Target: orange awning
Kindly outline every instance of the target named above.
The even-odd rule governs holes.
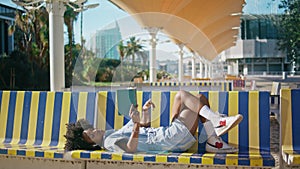
[[[243,0],[109,0],[117,6],[130,14],[144,27],[157,27],[162,28],[162,32],[166,33],[171,38],[178,42],[185,44],[189,48],[208,60],[212,60],[222,51],[234,45],[238,34],[238,27],[240,27],[240,17],[245,1]]]

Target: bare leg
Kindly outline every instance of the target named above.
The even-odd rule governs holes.
[[[199,117],[204,118],[200,120],[206,125],[204,126],[207,133],[212,133],[208,138],[206,146],[206,151],[216,153],[231,153],[236,152],[239,150],[231,146],[224,142],[221,138],[216,135],[215,129],[212,123],[210,122],[207,123],[205,118],[199,115],[199,111],[205,111],[207,108],[202,109],[205,105],[209,107],[208,99],[203,95],[195,96],[188,92],[184,91],[181,91],[176,94],[173,106],[172,113],[172,121],[176,118],[183,122],[190,132],[194,135],[198,127],[198,123]],[[225,126],[218,128],[219,133],[224,133],[228,131],[232,127],[238,124],[243,118],[235,115],[233,118],[231,117],[226,118]],[[208,113],[215,113],[213,112],[208,110]],[[228,120],[228,126],[226,121]],[[211,124],[210,126],[209,128],[209,124]]]
[[[203,95],[194,96],[194,95],[186,91],[179,91],[176,95],[175,97],[173,106],[172,111],[172,121],[176,118],[177,118],[183,122],[192,134],[196,132],[198,124],[199,116],[198,112],[199,112],[201,108],[205,105],[209,106],[209,104],[207,98]],[[206,120],[205,118],[201,118],[202,123],[203,122],[207,121]]]
[[[150,127],[151,123],[151,119],[150,110],[149,110],[151,107],[151,105],[154,109],[155,105],[152,102],[150,98],[143,106],[142,111],[142,116],[140,122],[141,127]]]

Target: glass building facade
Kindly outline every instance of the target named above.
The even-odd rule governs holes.
[[[122,39],[119,26],[117,22],[116,22],[114,27],[103,30],[101,30],[97,31],[95,38],[96,56],[100,58],[119,59],[119,53],[117,47],[121,39]]]
[[[241,39],[245,40],[250,39],[280,39],[279,34],[276,25],[277,24],[279,15],[245,15],[242,17],[241,24]]]
[[[0,56],[7,55],[11,53],[14,49],[14,38],[12,34],[11,37],[8,33],[8,29],[10,25],[14,22],[14,18],[16,9],[5,5],[0,3]]]
[[[228,72],[234,72],[235,75],[240,74],[248,75],[267,74],[280,74],[284,71],[289,71],[289,64],[286,59],[286,54],[282,51],[280,51],[277,45],[280,37],[276,24],[279,20],[280,15],[275,14],[269,15],[252,15],[244,15],[241,17],[240,36],[235,46],[225,51],[225,56],[227,64],[231,68],[236,69]]]

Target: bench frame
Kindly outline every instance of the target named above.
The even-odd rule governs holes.
[[[261,143],[268,146],[265,151],[251,150],[251,154],[246,155],[239,154],[217,155],[208,153],[202,154],[191,154],[187,153],[177,154],[176,153],[156,155],[151,155],[146,158],[140,154],[130,154],[108,153],[106,152],[102,155],[96,152],[82,151],[79,150],[71,152],[65,153],[63,157],[60,157],[62,153],[58,153],[57,159],[51,150],[49,154],[45,150],[43,156],[28,156],[27,151],[23,152],[17,148],[8,148],[6,153],[0,150],[1,163],[5,163],[6,159],[13,161],[12,164],[16,164],[20,161],[24,161],[22,166],[28,166],[30,169],[30,162],[25,161],[43,161],[47,164],[52,163],[48,165],[56,164],[50,168],[54,168],[60,166],[62,162],[65,168],[92,168],[98,164],[102,164],[106,167],[106,164],[121,165],[137,166],[137,168],[144,168],[150,166],[156,168],[156,167],[160,168],[163,166],[178,166],[188,168],[190,167],[195,168],[201,167],[214,168],[217,166],[223,166],[235,168],[270,168],[274,166],[274,159],[270,152],[268,142]],[[219,96],[230,97],[225,99],[235,102],[233,107],[227,105],[228,107],[235,108],[241,103],[237,100],[239,97],[244,98],[252,97],[250,98],[247,104],[256,104],[257,98],[259,97],[263,97],[267,105],[263,105],[265,113],[269,114],[269,107],[268,103],[269,96],[269,92],[259,92],[255,91],[245,92],[239,92],[235,91],[229,92],[202,92],[202,94],[206,95],[209,99],[213,108],[222,104],[220,101],[216,102]],[[101,99],[107,97],[107,94],[99,92],[95,99],[96,104],[102,103]],[[259,117],[257,115],[251,115],[251,118],[246,118],[250,124]],[[251,139],[249,144],[258,145],[255,140]],[[169,92],[169,95],[175,96],[176,91],[172,92]],[[152,91],[158,95],[163,91]],[[86,93],[82,94],[86,100],[88,98]],[[267,157],[266,161],[262,160],[262,155]],[[249,110],[253,110],[253,106],[249,106]],[[0,104],[2,97],[2,93],[0,93]],[[138,97],[142,97],[142,95],[138,93]],[[258,126],[254,125],[258,130],[260,130]],[[141,105],[141,98],[138,104]],[[101,108],[96,110],[101,112]],[[92,154],[95,157],[90,158]],[[236,157],[240,155],[240,159]],[[60,93],[63,95],[66,93]],[[256,149],[256,146],[252,147]],[[87,158],[81,158],[83,157],[89,157]],[[7,168],[11,168],[8,165]],[[246,160],[251,157],[251,159]],[[269,124],[267,123],[263,125]]]
[[[299,132],[297,133],[294,131],[299,131],[300,109],[299,103],[300,93],[300,89],[281,89],[280,97],[280,151],[280,166],[286,167],[287,168],[292,167],[296,167],[294,166],[300,167],[300,155],[299,151],[300,141]],[[297,148],[296,152],[295,148]]]

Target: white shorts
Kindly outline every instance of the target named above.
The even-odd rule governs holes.
[[[138,145],[137,150],[139,152],[162,152],[166,151],[177,152],[183,152],[189,149],[196,141],[195,137],[194,137],[183,123],[180,120],[176,119],[168,127],[150,128],[141,127],[140,129]],[[112,134],[108,136],[105,140],[104,147],[111,151],[122,151],[114,144],[117,140],[124,139],[128,140],[132,131],[133,123],[134,122],[130,121],[119,130]]]
[[[180,120],[176,119],[171,123],[172,124],[168,127],[162,127],[158,128],[154,134],[149,133],[149,135],[148,139],[146,143],[150,145],[149,146],[148,148],[151,152],[151,150],[158,151],[164,151],[181,152],[185,151],[191,147],[196,141],[195,137],[193,136],[187,128]]]

